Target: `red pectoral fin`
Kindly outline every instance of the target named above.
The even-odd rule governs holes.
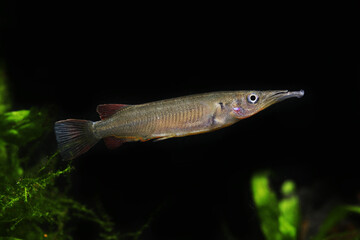
[[[104,141],[107,147],[107,148],[112,150],[118,148],[120,146],[125,142],[124,139],[113,137],[106,137],[108,138],[104,138]]]
[[[99,114],[101,119],[103,120],[110,117],[117,112],[125,107],[129,106],[130,105],[122,104],[102,104],[97,106],[97,111]]]

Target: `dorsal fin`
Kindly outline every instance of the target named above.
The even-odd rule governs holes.
[[[122,104],[101,104],[103,105],[98,105],[96,109],[102,120],[106,119],[110,117],[117,112],[125,107],[129,106],[130,105]]]

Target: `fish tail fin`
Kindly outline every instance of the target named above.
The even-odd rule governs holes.
[[[68,119],[67,120],[57,121],[54,127],[56,138],[58,144],[58,148],[62,157],[67,160],[73,159],[88,151],[92,146],[96,144],[99,140],[93,133],[93,122],[88,120]]]

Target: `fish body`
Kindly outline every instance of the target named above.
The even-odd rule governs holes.
[[[136,141],[146,141],[151,139],[162,140],[174,137],[180,137],[213,131],[233,124],[240,120],[251,116],[271,105],[275,103],[291,97],[302,97],[304,94],[304,90],[292,92],[285,90],[276,90],[272,91],[228,91],[207,93],[169,99],[136,105],[116,104],[104,104],[97,107],[101,120],[96,122],[85,120],[70,119],[59,121],[55,123],[55,131],[60,152],[65,159],[72,159],[82,154],[87,151],[97,142],[103,138],[108,148],[113,149],[125,142]]]
[[[128,139],[143,140],[143,141],[155,138],[166,138],[183,136],[211,131],[231,124],[239,120],[229,116],[229,110],[226,103],[232,98],[233,93],[229,92],[218,92],[218,93],[194,95],[190,96],[158,101],[144,104],[127,106],[120,108],[112,117],[94,123],[94,133],[100,138],[115,136],[118,138]],[[102,108],[100,104],[98,111]]]

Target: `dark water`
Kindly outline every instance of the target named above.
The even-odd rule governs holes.
[[[358,150],[357,136],[359,116],[359,81],[356,71],[356,62],[348,57],[349,47],[328,37],[331,31],[325,27],[320,31],[309,22],[300,23],[293,19],[291,23],[275,20],[246,23],[230,16],[219,25],[217,19],[195,17],[193,21],[183,22],[184,16],[172,17],[171,11],[163,17],[144,11],[131,10],[131,14],[105,7],[61,6],[26,5],[8,3],[10,11],[6,14],[2,37],[2,58],[6,64],[15,108],[20,109],[49,104],[58,108],[58,119],[75,118],[97,120],[96,105],[107,103],[134,104],[207,91],[254,89],[264,90],[273,89],[305,90],[304,98],[287,100],[233,126],[212,133],[158,142],[130,143],[114,151],[107,150],[102,141],[88,153],[73,162],[77,170],[72,175],[72,196],[92,209],[100,203],[119,228],[124,231],[135,231],[153,216],[150,226],[143,234],[143,239],[224,239],[225,227],[236,239],[262,239],[256,212],[249,187],[249,180],[254,172],[265,168],[274,172],[274,188],[287,179],[294,179],[300,192],[310,192],[311,198],[308,208],[324,205],[331,200],[356,204],[360,186],[358,170],[355,166]],[[85,222],[79,222],[75,234],[78,239],[97,235],[97,229]]]

